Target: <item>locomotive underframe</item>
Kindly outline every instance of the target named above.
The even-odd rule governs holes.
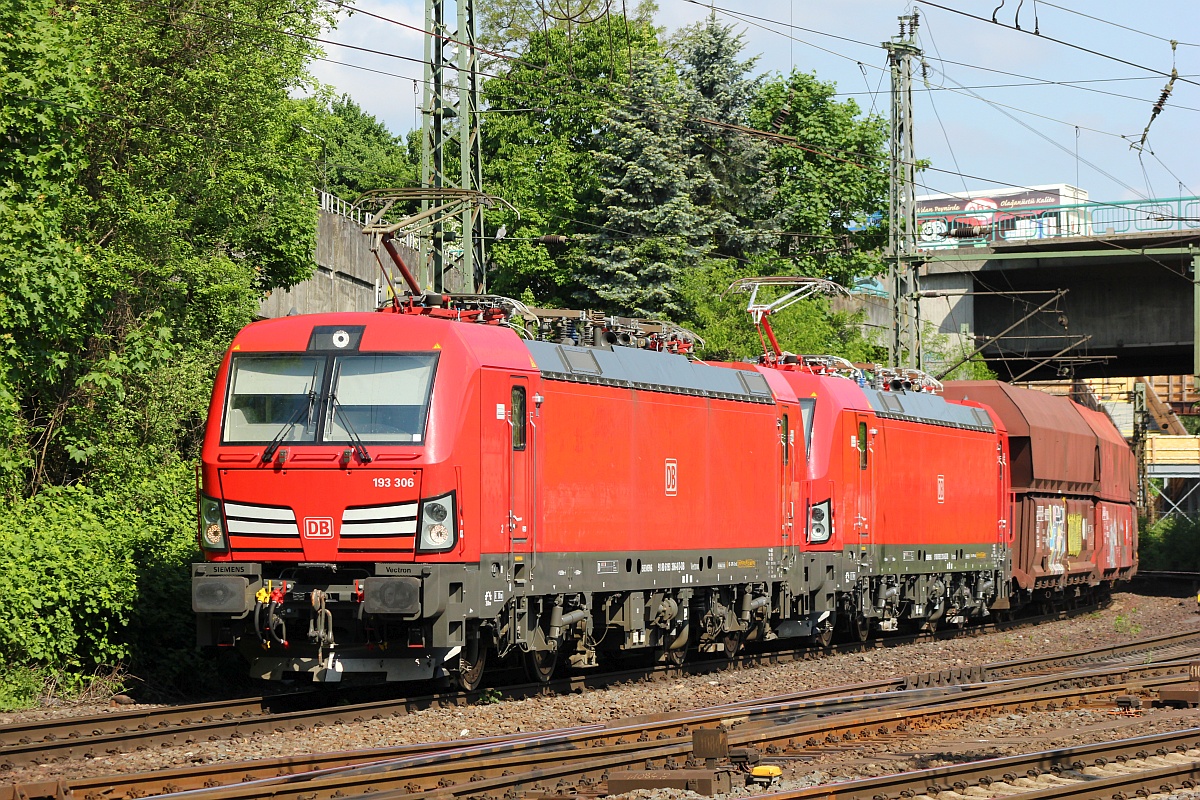
[[[480,644],[499,657],[539,652],[584,668],[631,653],[657,653],[660,657],[681,659],[684,651],[735,653],[743,642],[805,637],[827,645],[837,624],[864,637],[872,632],[986,617],[1008,583],[1007,550],[970,546],[920,550],[879,546],[832,552],[782,552],[773,548],[713,554],[685,551],[640,553],[641,559],[614,559],[613,554],[526,554],[522,571],[512,570],[511,554],[488,555],[478,564],[398,564],[280,565],[211,563],[193,564],[193,600],[200,619],[198,639],[201,646],[236,647],[251,664],[251,675],[266,679],[297,678],[331,683],[350,676],[406,681],[451,678],[471,665]],[[279,590],[276,601],[260,599],[263,591]],[[214,596],[226,604],[214,611]]]

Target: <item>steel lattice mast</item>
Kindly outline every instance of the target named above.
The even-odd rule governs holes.
[[[891,76],[891,146],[889,180],[889,238],[888,257],[891,262],[889,287],[893,311],[892,333],[889,344],[889,359],[894,366],[922,368],[920,318],[917,279],[915,177],[912,98],[912,60],[923,52],[914,44],[919,19],[915,13],[910,16],[900,16],[900,35],[881,45],[888,51]]]
[[[425,86],[423,107],[421,187],[436,192],[444,188],[456,188],[482,193],[482,166],[479,121],[480,100],[474,0],[456,0],[458,30],[450,31],[446,22],[448,0],[426,0],[426,28],[430,31],[425,40]],[[459,232],[451,229],[440,219],[431,226],[429,255],[421,276],[422,282],[438,291],[465,293],[485,291],[483,217],[481,204],[468,202],[461,211]],[[459,171],[456,179],[447,174],[446,156],[456,139],[458,144]],[[430,211],[436,204],[437,200],[427,199],[422,202],[422,212]],[[458,64],[454,84],[448,82],[454,62]]]

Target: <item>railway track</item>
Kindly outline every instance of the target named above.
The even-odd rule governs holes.
[[[306,693],[232,700],[156,709],[123,711],[83,717],[0,726],[0,773],[23,766],[110,755],[142,749],[186,746],[194,743],[398,717],[420,709],[465,706],[480,700],[480,693],[443,692],[404,698],[390,698],[329,708],[329,702],[344,702],[344,697],[327,693]],[[811,659],[825,652],[865,652],[904,645],[929,637],[929,633],[838,645],[826,649],[806,648],[745,653],[734,660],[697,661],[680,667],[652,666],[594,675],[579,675],[545,684],[522,684],[503,687],[504,696],[516,699],[550,693],[568,694],[633,681],[653,680]],[[1142,654],[1200,640],[1200,633],[1147,639],[1117,648],[1062,654],[970,668],[909,676],[901,680],[862,688],[862,692],[947,685],[1039,670],[1115,657],[1122,652]],[[939,637],[975,636],[1056,619],[1079,612],[1063,612],[1054,616],[940,632]]]
[[[887,800],[894,798],[921,800],[949,796],[1010,797],[1022,800],[1057,800],[1061,798],[1108,800],[1117,797],[1145,797],[1196,787],[1200,770],[1200,727],[1182,731],[981,761],[774,793],[773,800]]]
[[[0,787],[0,800],[48,797],[127,798],[192,790],[214,800],[235,800],[261,797],[323,800],[372,792],[373,796],[500,797],[523,791],[546,791],[568,782],[575,792],[586,792],[613,770],[647,765],[678,766],[687,763],[692,748],[690,733],[698,728],[721,726],[729,730],[730,744],[755,746],[769,753],[785,754],[853,742],[864,737],[905,735],[920,726],[939,725],[980,713],[1077,707],[1082,702],[1106,702],[1133,687],[1152,688],[1187,681],[1187,662],[1137,663],[1155,650],[1190,657],[1198,634],[1176,634],[1126,646],[987,665],[990,682],[963,682],[964,675],[938,674],[812,691],[618,723],[519,736],[227,764],[107,778]],[[1128,662],[1094,666],[1099,659]],[[945,679],[962,685],[935,686]]]

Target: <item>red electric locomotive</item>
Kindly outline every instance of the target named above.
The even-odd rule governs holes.
[[[193,567],[193,602],[201,645],[238,647],[258,677],[337,681],[347,676],[392,680],[449,679],[468,689],[478,686],[490,656],[519,658],[533,678],[547,681],[558,665],[591,666],[633,652],[679,662],[689,650],[735,653],[744,641],[803,636],[827,644],[836,626],[863,638],[873,631],[964,622],[1007,606],[1013,572],[1008,441],[1001,418],[979,403],[953,403],[902,376],[870,375],[835,360],[769,355],[761,364],[708,364],[687,358],[691,337],[671,326],[570,312],[535,311],[498,298],[411,298],[380,313],[297,316],[255,323],[239,333],[218,373],[204,446],[199,539],[207,560]]]

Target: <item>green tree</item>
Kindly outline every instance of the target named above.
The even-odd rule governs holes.
[[[581,289],[576,278],[582,249],[576,241],[550,250],[538,240],[545,235],[573,236],[596,232],[596,222],[587,217],[601,196],[595,152],[602,149],[599,138],[612,108],[624,104],[632,55],[644,51],[657,52],[660,46],[650,16],[636,16],[626,20],[609,15],[587,26],[564,25],[529,32],[521,57],[504,63],[503,73],[485,83],[483,91],[487,106],[483,133],[485,189],[506,199],[520,209],[520,218],[503,208],[488,213],[489,229],[506,228],[508,236],[490,248],[490,290],[517,297],[529,291],[543,304],[570,304]]]
[[[684,272],[707,255],[717,223],[713,209],[697,205],[694,199],[705,180],[700,156],[686,154],[691,137],[688,124],[689,87],[681,83],[670,61],[641,53],[635,62],[628,103],[612,110],[593,153],[600,178],[599,197],[591,215],[601,227],[587,239],[577,276],[583,288],[579,297],[585,304],[636,316],[678,318],[684,313],[677,286]]]
[[[682,281],[680,291],[690,311],[683,325],[697,332],[705,339],[704,357],[719,360],[738,360],[757,357],[763,353],[765,344],[760,338],[747,311],[748,295],[727,291],[732,283],[740,278],[761,276],[766,266],[762,263],[740,265],[731,260],[709,262],[701,269],[689,271]],[[874,362],[882,360],[886,353],[862,335],[863,313],[853,314],[832,311],[827,298],[818,297],[797,303],[770,317],[770,323],[783,350],[799,354],[832,354],[857,362]],[[759,301],[770,301],[792,287],[766,287],[760,290]]]
[[[18,35],[3,42],[5,95],[20,95],[18,102],[3,105],[3,135],[20,143],[21,158],[4,161],[3,308],[6,349],[0,355],[1,399],[11,456],[0,460],[11,492],[17,474],[29,490],[108,474],[101,451],[130,447],[147,468],[177,455],[175,431],[138,424],[122,429],[116,409],[179,381],[202,384],[231,333],[250,319],[262,289],[293,284],[309,275],[315,225],[314,166],[319,148],[302,133],[312,114],[288,94],[306,84],[305,61],[315,51],[300,35],[317,33],[322,17],[316,0],[244,0],[198,3],[185,10],[123,1],[69,7],[27,0],[7,8]],[[199,372],[162,382],[165,368],[193,365]],[[180,358],[185,351],[204,353],[205,359]]]
[[[87,307],[75,288],[82,282],[83,256],[66,229],[65,218],[82,193],[77,178],[89,157],[79,135],[94,111],[94,60],[86,32],[76,14],[62,13],[53,0],[15,0],[0,7],[0,88],[0,141],[4,142],[0,164],[0,493],[0,499],[13,500],[22,493],[38,459],[31,441],[48,420],[28,407],[20,385],[27,380],[59,381],[72,351],[82,343],[76,331]]]
[[[304,37],[318,33],[326,17],[318,0],[202,0],[183,7],[120,0],[66,5],[50,0],[15,0],[0,6],[0,142],[0,440],[0,554],[0,587],[38,586],[35,591],[5,589],[0,609],[0,650],[0,703],[12,669],[84,670],[150,651],[155,632],[188,625],[187,562],[193,548],[194,483],[189,462],[198,446],[213,370],[234,331],[252,319],[264,288],[291,285],[310,274],[316,215],[314,192],[321,145],[304,131],[314,129],[314,108],[290,96],[311,86],[304,66],[316,51]],[[53,619],[52,630],[34,623]]]
[[[326,190],[348,200],[353,200],[365,192],[375,189],[415,186],[418,180],[418,167],[409,156],[408,148],[402,137],[395,136],[375,117],[367,113],[346,94],[326,104],[316,100],[315,123],[312,132],[320,146],[319,183]]]
[[[886,207],[887,176],[883,167],[886,132],[882,119],[872,116],[862,117],[854,101],[837,102],[834,85],[820,81],[812,74],[795,71],[789,76],[766,80],[751,109],[750,118],[753,128],[795,138],[795,143],[771,147],[764,166],[772,187],[764,223],[779,232],[777,257],[789,263],[790,274],[829,278],[848,287],[855,276],[878,273],[884,268],[878,254],[887,237],[885,229],[871,221],[873,215]]]
[[[717,227],[715,231],[717,252],[726,256],[745,259],[767,251],[774,238],[760,229],[773,188],[763,165],[768,147],[763,141],[736,130],[703,122],[708,120],[732,126],[748,125],[750,108],[762,84],[762,78],[751,74],[758,57],[743,58],[744,37],[731,26],[721,25],[714,14],[702,21],[682,29],[673,36],[670,51],[679,66],[680,76],[695,90],[689,111],[687,152],[701,161],[700,178],[694,196],[696,204],[713,209]]]

